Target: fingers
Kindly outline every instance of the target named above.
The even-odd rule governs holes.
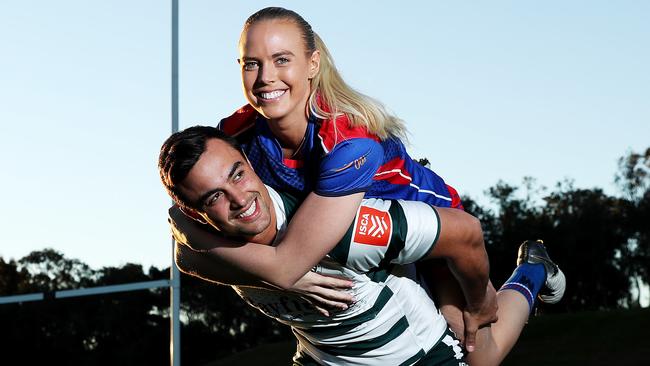
[[[313,272],[310,272],[304,276],[309,280],[312,285],[317,286],[336,289],[345,290],[351,289],[353,287],[353,283],[350,279],[327,275],[322,274]]]
[[[317,306],[329,309],[344,310],[348,309],[350,302],[341,301],[337,300],[333,300],[330,298],[326,298],[322,297],[317,294],[313,293],[308,293],[310,294],[306,294],[316,307]]]
[[[294,284],[292,291],[299,293],[304,298],[311,302],[319,313],[329,317],[330,310],[342,311],[348,309],[350,304],[353,304],[356,300],[353,296],[347,292],[353,286],[353,282],[348,279],[330,276],[326,276],[313,272],[309,272]]]
[[[322,290],[331,289],[337,291],[348,290],[353,287],[353,283],[351,280],[337,277],[329,276],[324,275],[312,272],[308,272],[301,280],[304,280],[304,283],[311,286],[310,291],[314,291],[318,289],[324,289]]]
[[[318,312],[322,315],[326,317],[328,317],[330,316],[329,312],[325,309],[319,306],[312,304],[317,311]]]
[[[341,289],[345,290],[350,289],[353,287],[353,282],[347,279],[340,278],[336,277],[324,276],[326,278],[325,283],[326,281],[326,286],[329,287],[336,289]]]
[[[318,284],[313,284],[308,287],[308,291],[305,292],[316,295],[326,300],[339,302],[343,302],[349,304],[355,302],[354,296],[344,291],[345,290],[349,289],[348,287],[338,288],[320,283]]]
[[[466,348],[468,352],[472,352],[475,350],[476,342],[476,337],[477,327],[470,323],[466,321],[465,324],[465,348]]]

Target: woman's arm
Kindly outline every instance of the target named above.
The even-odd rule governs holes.
[[[310,193],[297,211],[289,224],[286,235],[276,247],[267,246],[250,243],[237,245],[219,246],[209,250],[218,260],[227,262],[240,271],[244,272],[280,288],[289,289],[306,273],[312,269],[328,252],[332,250],[341,239],[352,222],[363,196],[363,192],[345,196],[333,197],[320,196],[314,193]]]
[[[341,239],[352,222],[363,197],[363,192],[336,197],[324,197],[311,192],[290,221],[285,238],[275,247],[253,243],[245,243],[232,241],[206,229],[206,225],[202,225],[188,218],[179,209],[170,209],[170,221],[176,241],[187,245],[194,250],[205,253],[204,262],[208,257],[213,262],[212,279],[222,283],[250,285],[263,281],[281,289],[291,289],[299,279],[314,267]]]

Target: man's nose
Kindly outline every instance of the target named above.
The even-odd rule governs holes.
[[[230,200],[230,204],[232,208],[241,208],[245,206],[247,202],[246,196],[245,192],[236,189],[229,192],[228,193]]]

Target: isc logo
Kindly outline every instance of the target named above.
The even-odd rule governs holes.
[[[355,233],[353,239],[355,243],[380,246],[385,246],[389,243],[392,229],[391,225],[391,221],[389,213],[365,206],[361,206],[359,210],[357,221],[355,228]]]

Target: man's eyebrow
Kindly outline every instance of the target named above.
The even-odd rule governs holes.
[[[228,176],[229,180],[236,172],[239,167],[242,166],[243,163],[240,161],[236,161],[231,168],[230,172],[229,172]]]
[[[198,201],[196,207],[202,207],[206,200],[212,195],[217,192],[221,191],[221,189],[213,189],[206,192],[202,195],[201,196]],[[239,161],[238,161],[233,164],[228,174],[228,179],[230,180],[236,172],[243,164],[243,162]]]

